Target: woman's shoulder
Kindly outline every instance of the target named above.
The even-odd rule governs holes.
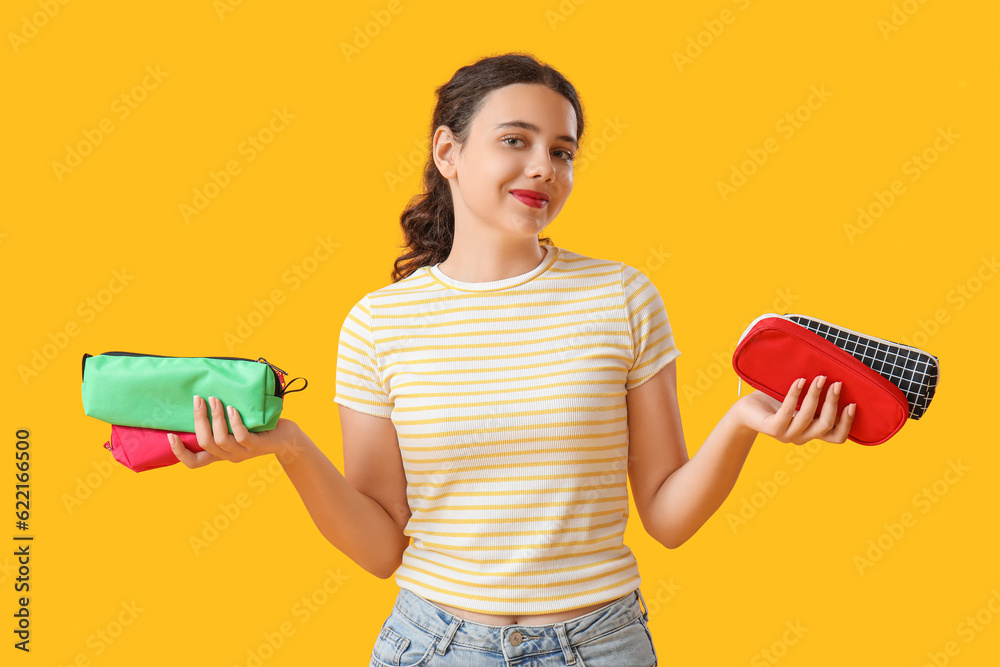
[[[558,253],[557,263],[562,263],[570,267],[574,267],[582,269],[593,269],[599,267],[620,268],[624,266],[623,262],[615,259],[602,257],[583,253],[559,247]]]

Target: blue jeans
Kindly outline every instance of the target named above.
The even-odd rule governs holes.
[[[500,626],[485,625],[457,617],[406,589],[401,588],[393,608],[381,629],[372,652],[370,667],[656,667],[658,660],[647,625],[648,615],[640,590],[635,591],[594,611],[563,622],[539,626],[512,625]]]

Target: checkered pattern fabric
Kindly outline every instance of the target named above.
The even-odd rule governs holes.
[[[917,420],[924,414],[934,396],[939,375],[939,365],[938,358],[916,348],[863,334],[808,316],[784,313],[783,317],[804,327],[837,345],[899,387],[906,397],[910,408],[908,418]]]

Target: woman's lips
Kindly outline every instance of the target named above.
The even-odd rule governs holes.
[[[524,195],[519,193],[511,192],[511,195],[515,197],[519,201],[528,206],[535,208],[542,208],[547,205],[548,201]]]

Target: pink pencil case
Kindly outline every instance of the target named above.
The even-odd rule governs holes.
[[[167,438],[167,434],[173,432],[178,436],[187,448],[193,451],[204,451],[198,443],[196,434],[192,432],[171,431],[151,428],[116,425],[112,425],[111,439],[104,443],[104,447],[113,453],[115,459],[132,470],[138,472],[172,465],[180,462],[174,454]]]

